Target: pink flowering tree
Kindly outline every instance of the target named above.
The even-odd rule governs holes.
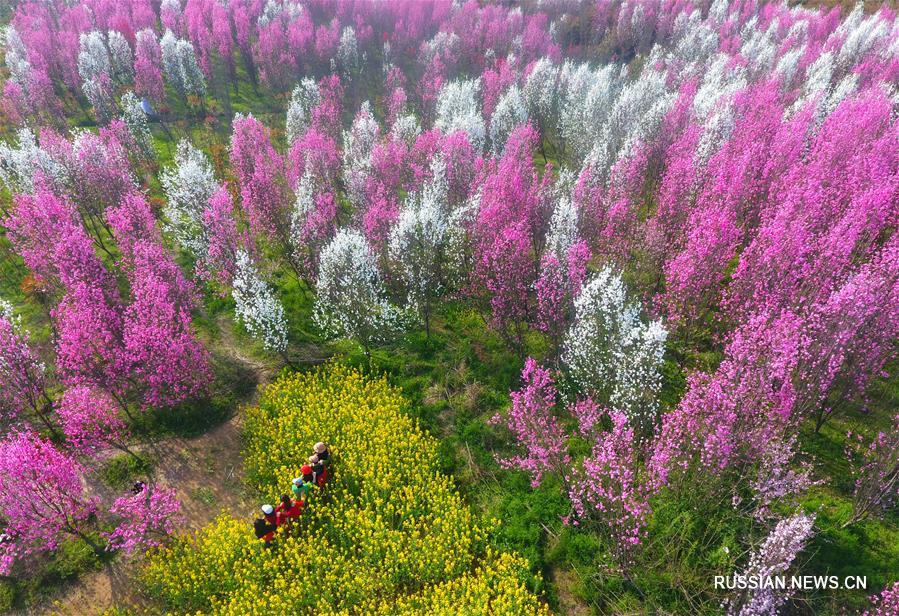
[[[878,595],[871,597],[872,607],[864,612],[864,616],[891,616],[899,611],[899,582],[895,582],[890,586],[886,588]]]
[[[536,278],[539,260],[550,216],[543,194],[547,191],[548,173],[540,181],[533,167],[531,150],[537,136],[530,127],[524,126],[515,130],[509,138],[504,155],[496,166],[490,169],[481,189],[480,206],[474,232],[474,261],[472,276],[474,291],[486,299],[490,307],[493,324],[508,341],[521,350],[525,328],[533,315],[533,301],[531,292]]]
[[[618,411],[603,409],[586,397],[564,406],[559,403],[553,374],[529,357],[522,373],[523,387],[511,393],[512,405],[507,415],[496,415],[491,423],[507,426],[521,454],[498,458],[502,466],[527,471],[531,476],[533,485],[537,487],[548,473],[561,478],[574,515],[565,520],[578,526],[600,531],[608,540],[610,548],[625,575],[645,537],[650,508],[649,499],[655,491],[655,484],[647,479],[645,449],[626,415]],[[585,456],[576,456],[571,453],[571,442],[583,439],[590,448]],[[569,433],[565,425],[576,425],[576,433]]]
[[[849,458],[856,461],[853,471],[856,480],[853,496],[853,513],[843,526],[848,526],[871,516],[876,516],[899,502],[899,414],[893,420],[892,431],[880,432],[855,456],[852,451],[846,452]]]
[[[252,233],[259,238],[263,238],[276,246],[284,247],[288,245],[289,221],[289,200],[284,179],[284,161],[271,144],[268,131],[255,117],[236,114],[231,142],[231,162],[236,176],[242,204]],[[290,257],[290,250],[284,250],[291,266],[295,266]]]
[[[165,101],[162,68],[162,60],[161,51],[156,34],[150,29],[144,29],[136,33],[134,65],[135,80],[135,92],[139,95],[158,103]]]
[[[55,429],[48,412],[51,399],[47,392],[46,369],[37,352],[31,345],[27,333],[22,329],[20,321],[13,315],[11,305],[0,299],[0,380],[3,384],[0,394],[0,414],[4,421],[16,420],[24,411],[33,412],[52,433]]]
[[[534,358],[527,358],[521,377],[523,382],[521,389],[511,392],[512,406],[505,416],[499,414],[493,417],[492,423],[504,425],[509,429],[516,444],[524,452],[520,455],[499,459],[501,466],[524,470],[530,474],[533,488],[539,486],[545,473],[560,473],[570,464],[571,458],[567,451],[569,436],[556,414],[557,394],[553,376],[549,370],[538,365]]]
[[[56,403],[56,410],[67,441],[74,451],[81,453],[92,453],[103,447],[111,446],[132,456],[137,457],[127,446],[129,434],[127,426],[119,415],[120,410],[117,403],[102,391],[83,386],[75,386],[66,390]]]
[[[195,288],[185,277],[178,266],[162,246],[152,213],[142,196],[135,194],[125,199],[122,205],[109,211],[108,217],[123,256],[122,264],[130,284],[132,300],[125,311],[123,326],[124,357],[130,369],[130,381],[138,383],[136,394],[142,406],[174,406],[189,398],[205,393],[210,379],[209,356],[192,331],[192,310],[195,304]]]
[[[756,547],[751,554],[743,575],[765,578],[786,574],[794,561],[814,533],[815,515],[801,513],[779,521],[761,544]],[[763,587],[763,588],[740,591],[728,598],[725,604],[728,614],[750,615],[755,614],[775,614],[789,597],[789,592]]]
[[[128,555],[161,545],[164,538],[173,533],[182,522],[181,505],[175,490],[157,485],[145,485],[137,493],[117,498],[108,511],[117,519],[116,529],[103,535],[108,542],[107,550],[120,549]]]
[[[641,474],[641,450],[633,427],[624,413],[612,410],[606,413],[612,429],[605,431],[596,430],[602,424],[595,418],[597,408],[583,405],[577,410],[594,425],[587,433],[593,432],[591,440],[592,449],[579,466],[572,469],[567,479],[569,496],[577,523],[596,528],[609,537],[609,544],[616,559],[625,572],[632,563],[636,552],[645,539],[647,522],[651,513],[649,498],[653,492],[650,484]]]
[[[226,186],[220,186],[210,198],[206,207],[202,213],[202,225],[206,239],[205,254],[197,261],[197,274],[202,279],[216,282],[227,289],[236,274],[238,250],[249,245],[249,239],[238,230],[234,202]]]
[[[0,513],[5,523],[4,531],[6,538],[0,545],[0,572],[7,576],[16,561],[38,553],[55,550],[66,534],[80,538],[99,551],[99,546],[86,534],[86,523],[95,511],[95,504],[86,494],[82,482],[83,470],[79,462],[32,432],[11,432],[0,443]]]
[[[38,279],[49,289],[61,292],[62,298],[51,313],[56,325],[57,370],[62,381],[70,385],[83,384],[101,388],[121,401],[127,373],[123,362],[121,300],[115,279],[95,253],[91,240],[77,218],[75,209],[69,201],[42,190],[32,196],[22,195],[17,198],[15,208],[6,221],[10,241]]]

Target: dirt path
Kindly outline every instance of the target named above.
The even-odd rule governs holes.
[[[246,516],[253,511],[255,503],[246,492],[243,483],[244,471],[241,454],[240,427],[242,416],[239,409],[228,421],[196,438],[169,438],[137,448],[154,459],[158,483],[177,488],[188,528],[199,528],[223,510],[238,517]],[[137,614],[146,612],[146,606],[139,606],[138,586],[133,578],[138,564],[119,556],[101,570],[83,575],[56,597],[48,597],[45,603],[30,610],[28,614],[66,614],[79,615],[97,614],[116,606],[135,606]],[[231,325],[222,323],[220,349],[247,366],[254,372],[260,385],[270,382],[276,373],[278,366],[247,356],[234,338]],[[242,405],[253,404],[258,396],[258,389]],[[101,486],[91,486],[100,493],[108,489]]]

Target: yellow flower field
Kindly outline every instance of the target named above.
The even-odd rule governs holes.
[[[535,582],[523,558],[490,550],[487,543],[490,526],[477,521],[448,478],[437,470],[437,441],[422,431],[404,411],[405,399],[383,379],[373,379],[336,362],[313,372],[287,376],[266,388],[258,406],[247,410],[245,459],[249,480],[271,503],[288,490],[316,441],[328,442],[332,452],[332,480],[323,492],[314,493],[296,528],[278,531],[275,548],[267,551],[252,533],[250,513],[245,521],[222,515],[205,528],[152,555],[143,575],[149,590],[175,611],[229,614],[312,613],[378,614],[453,613],[528,614],[548,611],[529,588]]]

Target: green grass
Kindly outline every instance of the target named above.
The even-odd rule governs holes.
[[[121,491],[131,488],[136,481],[147,477],[153,470],[154,462],[148,457],[142,455],[134,456],[124,453],[110,458],[102,464],[99,474],[104,484],[117,491]]]

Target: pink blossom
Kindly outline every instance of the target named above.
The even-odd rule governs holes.
[[[0,444],[0,515],[4,519],[6,539],[0,543],[0,572],[7,576],[15,561],[31,555],[56,549],[62,537],[67,534],[84,538],[83,529],[85,521],[95,512],[95,504],[85,493],[82,483],[83,470],[78,462],[32,432],[11,432]]]

